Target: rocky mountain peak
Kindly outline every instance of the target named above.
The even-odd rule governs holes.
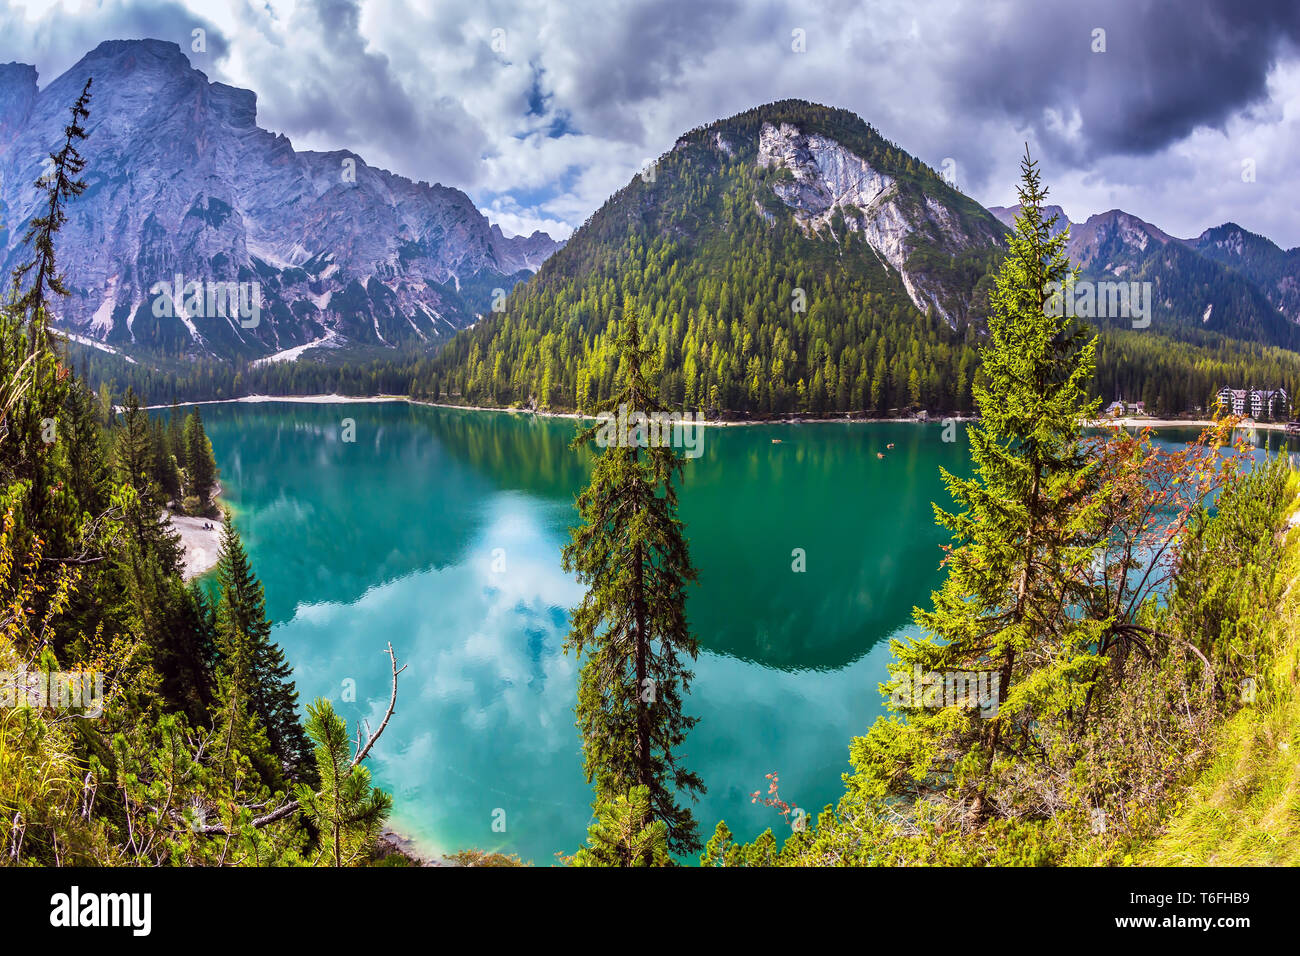
[[[475,320],[497,288],[509,289],[521,276],[535,271],[556,246],[544,233],[523,239],[495,234],[464,192],[437,184],[419,183],[369,165],[353,151],[295,151],[288,137],[257,127],[255,93],[208,80],[173,42],[149,39],[105,41],[38,93],[32,68],[15,64],[0,71],[0,197],[11,229],[0,232],[0,266],[5,276],[23,254],[16,240],[39,206],[35,183],[44,157],[60,137],[69,106],[89,75],[95,79],[85,144],[87,191],[70,211],[57,251],[73,294],[60,305],[56,325],[90,342],[129,352],[263,357],[326,341],[336,347],[433,343]],[[177,276],[182,285],[258,287],[262,310],[256,323],[188,308],[168,310],[153,289],[162,283],[177,297]]]
[[[911,264],[912,253],[922,246],[955,255],[997,242],[996,226],[989,222],[980,223],[962,215],[951,204],[950,190],[930,189],[916,180],[905,181],[878,168],[833,137],[792,123],[763,121],[758,133],[757,164],[784,172],[772,185],[772,190],[793,213],[796,221],[809,234],[825,234],[837,242],[836,222],[844,232],[859,235],[876,255],[896,270],[910,299],[922,312],[932,310],[951,324],[955,324],[956,307],[950,290],[932,274]],[[729,153],[730,147],[719,133],[716,148]]]
[[[544,261],[564,245],[564,241],[556,241],[547,233],[537,230],[528,236],[506,236],[499,225],[492,223],[490,231],[490,243],[500,269],[508,275],[523,271],[536,272]]]
[[[1113,209],[1090,217],[1082,224],[1073,226],[1068,251],[1073,260],[1085,267],[1094,266],[1104,260],[1114,260],[1120,257],[1146,254],[1151,248],[1172,242],[1172,237],[1153,225],[1119,209]]]
[[[1050,232],[1053,237],[1062,233],[1068,228],[1072,229],[1077,225],[1070,221],[1063,208],[1058,205],[1044,205],[1042,209],[1044,218],[1050,221],[1055,215],[1056,221]],[[1010,229],[1014,229],[1016,218],[1020,213],[1022,207],[1019,203],[1012,206],[988,206],[988,210],[1001,222]]]

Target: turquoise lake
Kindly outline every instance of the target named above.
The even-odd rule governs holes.
[[[567,447],[577,428],[570,420],[414,406],[401,403],[328,405],[269,403],[203,406],[229,504],[265,589],[275,635],[293,662],[301,702],[329,696],[350,724],[379,721],[389,696],[388,641],[408,668],[401,678],[397,712],[369,761],[377,782],[395,795],[391,825],[431,854],[473,847],[514,853],[540,866],[581,846],[591,814],[573,710],[578,663],[560,650],[581,588],[560,569],[560,553],[576,516],[572,501],[588,478],[588,460]],[[700,718],[680,758],[702,776],[709,790],[693,808],[704,840],[722,818],[741,839],[787,826],[776,812],[750,800],[775,770],[785,800],[815,813],[841,794],[850,741],[884,711],[877,685],[886,676],[890,638],[915,633],[910,613],[940,581],[942,531],[934,525],[931,501],[946,501],[938,467],[967,472],[965,426],[945,443],[941,424],[842,424],[708,428],[700,457],[686,463],[680,510],[700,580],[689,592],[687,614],[702,647],[687,711]],[[804,549],[806,571],[793,571],[794,549]],[[354,442],[343,441],[345,418],[354,422]]]

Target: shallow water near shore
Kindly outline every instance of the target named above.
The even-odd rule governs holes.
[[[404,665],[396,714],[369,761],[377,781],[396,798],[391,824],[430,855],[470,847],[511,852],[542,866],[582,845],[591,805],[573,715],[577,662],[560,649],[581,587],[560,569],[560,551],[576,518],[572,500],[588,479],[588,459],[568,449],[574,421],[396,404],[266,404],[205,405],[203,416],[242,535],[265,589],[275,635],[294,665],[301,701],[329,696],[350,723],[381,720],[391,684],[385,648],[390,641]],[[815,813],[842,793],[850,740],[884,711],[877,685],[886,675],[890,638],[915,633],[910,612],[939,583],[942,533],[934,524],[930,501],[947,501],[938,468],[968,472],[965,426],[945,443],[941,423],[781,425],[705,430],[701,457],[687,462],[680,507],[701,583],[688,591],[688,617],[702,647],[687,711],[700,718],[679,758],[702,776],[709,790],[694,808],[703,841],[722,818],[741,839],[787,826],[776,812],[750,801],[772,771],[780,773],[782,799]],[[1161,439],[1188,440],[1195,432],[1162,430]],[[342,440],[352,419],[355,441]],[[795,571],[797,548],[807,570]]]

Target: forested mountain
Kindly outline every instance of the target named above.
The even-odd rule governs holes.
[[[661,399],[671,404],[742,415],[973,411],[971,388],[978,364],[974,348],[984,333],[989,275],[1004,255],[1003,230],[989,213],[852,114],[796,100],[761,107],[688,133],[652,167],[610,199],[535,277],[507,298],[505,310],[452,340],[433,363],[443,398],[478,403],[585,409],[609,394],[617,363],[612,356],[611,320],[621,311],[636,310],[664,366]],[[1132,315],[1091,320],[1105,332],[1094,394],[1146,400],[1151,411],[1179,412],[1205,408],[1222,385],[1297,385],[1300,361],[1284,348],[1300,347],[1300,329],[1279,313],[1252,279],[1118,210],[1093,217],[1072,231],[1068,251],[1086,279],[1151,282],[1150,324],[1136,332]],[[999,218],[1013,223],[1015,210],[998,208]],[[1062,213],[1054,232],[1069,225]]]
[[[584,408],[609,395],[616,370],[611,322],[620,311],[637,310],[645,320],[645,335],[666,369],[659,383],[666,403],[758,414],[919,406],[969,409],[969,386],[976,362],[973,342],[986,301],[986,278],[997,257],[1002,228],[989,214],[850,112],[785,100],[686,133],[669,152],[606,202],[533,280],[513,292],[503,309],[448,345],[435,365],[449,394],[470,401]]]
[[[17,63],[0,66],[0,267],[8,271],[25,255],[20,242],[26,224],[39,213],[41,164],[63,123],[63,112],[89,76],[94,78],[98,108],[88,122],[85,177],[89,187],[59,236],[59,254],[71,295],[56,304],[55,326],[97,347],[126,353],[153,365],[161,358],[249,360],[313,343],[329,348],[429,346],[475,320],[491,303],[493,295],[532,273],[557,245],[548,236],[506,237],[457,189],[415,182],[368,165],[356,153],[296,151],[286,137],[258,127],[255,92],[209,81],[174,43],[157,40],[106,40],[60,76],[38,89],[36,69]],[[215,283],[235,283],[251,307],[255,284],[260,313],[250,317],[210,292]],[[185,288],[202,282],[202,295],[194,298]]]
[[[1186,244],[1204,256],[1215,260],[1234,270],[1257,285],[1273,306],[1291,322],[1300,322],[1300,248],[1283,250],[1269,239],[1247,231],[1232,222],[1205,231],[1196,239],[1186,240]]]

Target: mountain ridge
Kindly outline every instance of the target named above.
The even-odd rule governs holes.
[[[208,80],[173,42],[107,40],[42,90],[30,65],[0,67],[0,268],[18,261],[21,225],[33,214],[38,158],[56,140],[83,77],[99,71],[87,144],[89,188],[72,213],[59,250],[74,293],[56,314],[56,327],[87,346],[156,364],[212,358],[233,364],[320,358],[374,360],[386,350],[451,351],[438,365],[443,382],[487,400],[546,404],[555,386],[567,406],[582,404],[575,360],[590,361],[628,293],[637,300],[671,259],[703,286],[673,300],[691,311],[669,341],[671,392],[705,406],[716,384],[728,409],[787,409],[810,401],[864,408],[918,403],[960,408],[973,374],[971,360],[1014,206],[986,209],[850,111],[787,98],[686,131],[652,166],[610,197],[565,244],[544,233],[508,237],[455,188],[411,180],[369,165],[356,152],[295,150],[289,138],[257,126],[257,93]],[[1069,250],[1089,280],[1151,283],[1155,330],[1202,348],[1216,337],[1300,349],[1300,250],[1287,251],[1230,223],[1183,240],[1117,208],[1074,225]],[[193,310],[180,285],[193,279],[258,285],[265,300],[259,323]],[[549,363],[511,361],[487,387],[469,352],[493,350],[497,331],[519,334],[520,307],[529,334],[561,336]],[[742,234],[759,249],[779,292],[751,290],[758,300],[721,309],[708,271],[723,272],[750,251],[736,241]],[[704,328],[706,312],[745,319],[756,345],[737,368],[701,370],[711,348],[743,345]],[[904,334],[924,337],[933,356],[881,353],[880,340]],[[598,280],[621,293],[596,297],[575,314],[571,299]],[[784,316],[795,289],[806,300],[807,319]],[[715,343],[687,362],[686,340]],[[1102,327],[1128,328],[1125,316],[1093,320]],[[831,317],[858,327],[809,329]],[[855,367],[830,369],[819,349]],[[161,285],[173,314],[156,315]],[[864,301],[830,303],[835,294]],[[544,301],[557,315],[536,314]]]
[[[456,402],[588,410],[613,392],[613,333],[630,309],[641,317],[645,341],[660,357],[663,402],[736,416],[972,410],[971,389],[993,276],[1005,253],[1005,223],[848,110],[783,99],[687,131],[653,164],[610,197],[536,274],[507,298],[504,310],[451,339],[434,359],[438,394]],[[1096,386],[1110,395],[1152,394],[1150,407],[1193,408],[1255,366],[1271,379],[1289,364],[1266,349],[1300,347],[1300,328],[1276,311],[1253,281],[1123,210],[1111,210],[1075,227],[1069,249],[1089,280],[1140,284],[1148,315],[1079,316],[1105,332]]]
[[[982,322],[993,258],[1005,229],[988,212],[849,111],[784,99],[685,132],[669,150],[605,202],[531,280],[511,293],[503,310],[451,340],[434,360],[448,395],[473,402],[585,409],[610,394],[617,365],[611,351],[617,322],[631,308],[647,319],[646,341],[661,354],[663,399],[671,404],[763,413],[916,402],[952,407],[967,399],[976,356],[966,331]],[[903,350],[901,339],[926,344]]]
[[[1081,269],[1081,278],[1092,281],[1124,280],[1152,282],[1154,298],[1153,309],[1156,322],[1166,322],[1175,334],[1189,334],[1195,329],[1218,332],[1233,338],[1296,349],[1300,343],[1300,250],[1285,252],[1265,237],[1254,235],[1230,223],[1205,230],[1196,238],[1180,239],[1123,210],[1113,209],[1090,216],[1083,223],[1069,222],[1059,206],[1049,207],[1062,216],[1053,232],[1071,229],[1066,252]],[[1019,207],[991,207],[990,211],[1006,225],[1012,223]]]
[[[0,233],[0,257],[6,273],[22,255],[21,229],[35,212],[41,159],[60,135],[67,108],[89,75],[95,78],[84,153],[88,188],[71,212],[57,251],[73,293],[56,311],[56,327],[102,345],[131,353],[252,359],[327,340],[334,345],[429,347],[479,318],[499,289],[504,294],[559,246],[549,236],[505,237],[459,189],[412,180],[369,165],[354,151],[296,151],[286,136],[256,126],[256,92],[208,80],[171,41],[106,40],[41,90],[35,69],[18,63],[0,67],[0,200],[7,229]],[[175,317],[155,315],[158,282],[173,285],[178,274],[184,282],[259,284],[262,301],[259,321],[194,313],[181,302],[172,303]]]

